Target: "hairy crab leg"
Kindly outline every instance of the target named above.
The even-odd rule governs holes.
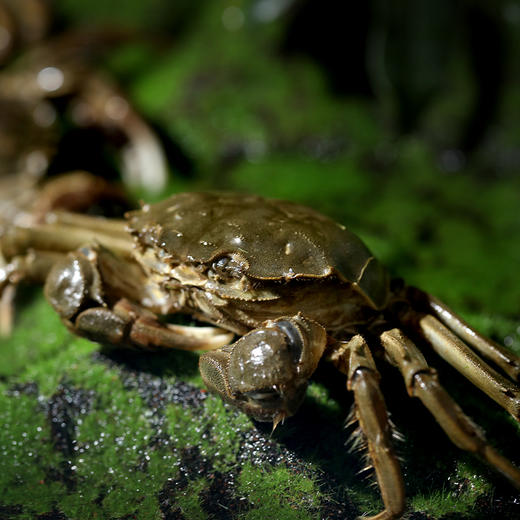
[[[329,358],[340,371],[348,377],[347,388],[354,393],[355,405],[355,415],[366,438],[369,454],[374,466],[383,501],[386,509],[373,517],[362,517],[368,520],[389,520],[399,517],[404,510],[405,500],[404,486],[400,466],[392,444],[392,434],[385,403],[379,385],[380,376],[371,355],[368,345],[361,335],[356,335],[347,342],[340,342]]]
[[[418,330],[431,346],[440,356],[512,415],[516,420],[520,420],[520,388],[488,365],[461,340],[446,327],[435,317],[429,314],[420,313],[409,309],[401,318],[403,322],[412,326],[414,330]]]
[[[442,302],[433,296],[418,289],[410,288],[408,292],[412,300],[420,302],[426,309],[463,340],[473,347],[482,355],[496,364],[515,381],[520,382],[520,357],[491,340],[480,334]]]
[[[90,243],[98,243],[126,257],[131,257],[134,248],[133,241],[130,235],[112,231],[109,227],[115,225],[110,220],[97,217],[83,217],[92,221],[92,227],[83,227],[65,224],[59,222],[25,227],[14,227],[8,230],[0,240],[0,246],[3,254],[8,258],[24,254],[29,250],[68,252]],[[97,226],[102,226],[105,222],[108,228],[101,232]]]
[[[520,489],[520,470],[488,444],[483,433],[461,409],[440,384],[435,370],[430,367],[415,344],[398,329],[392,329],[382,333],[380,337],[383,346],[393,364],[398,367],[404,378],[407,390],[410,396],[419,398],[434,417],[453,443],[460,448],[468,451],[477,454],[511,481],[516,487]]]
[[[65,211],[54,211],[46,214],[46,220],[47,224],[68,226],[80,229],[86,229],[92,231],[98,231],[120,237],[128,237],[128,233],[126,229],[127,223],[125,219],[108,218],[93,216]]]

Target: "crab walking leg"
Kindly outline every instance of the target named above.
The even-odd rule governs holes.
[[[128,206],[128,198],[124,194],[122,189],[97,175],[80,170],[64,174],[61,174],[46,181],[31,197],[32,203],[24,208],[19,208],[22,213],[30,212],[23,217],[24,226],[31,225],[43,222],[48,214],[54,211],[85,213],[99,203],[103,208],[115,205],[116,208],[123,208]]]
[[[26,253],[29,249],[48,250],[62,252],[72,251],[86,244],[98,243],[125,257],[131,257],[134,247],[132,239],[129,235],[124,236],[120,234],[108,232],[99,232],[95,228],[89,229],[56,223],[37,225],[30,227],[14,227],[9,230],[1,237],[0,244],[3,254],[7,257],[12,257]],[[95,221],[110,224],[110,220],[91,217]]]
[[[63,211],[54,211],[46,214],[45,222],[49,224],[69,226],[74,228],[87,230],[109,234],[114,237],[123,238],[128,239],[127,222],[123,219],[107,218]]]
[[[478,455],[509,479],[516,487],[520,489],[520,470],[514,466],[504,457],[497,452],[488,444],[482,431],[465,415],[461,409],[440,384],[435,370],[428,365],[422,354],[413,342],[403,335],[399,329],[392,329],[381,334],[381,342],[390,360],[402,373],[409,395],[420,399],[434,417],[453,443],[460,448]]]
[[[520,420],[520,388],[488,365],[461,340],[432,315],[415,312],[410,310],[406,314],[402,320],[409,323],[422,334],[433,348],[440,356],[512,415],[515,419]]]
[[[55,264],[66,257],[65,253],[90,242],[108,245],[122,257],[131,258],[133,247],[132,239],[124,230],[124,221],[77,215],[65,212],[60,212],[47,215],[54,223],[37,225],[30,227],[10,227],[0,238],[0,336],[9,336],[12,330],[13,316],[13,303],[16,291],[13,286],[23,280],[39,283],[44,283],[51,269]]]
[[[52,251],[46,251],[30,250],[27,254],[14,257],[4,266],[0,268],[0,288],[2,283],[9,284],[16,284],[23,280],[35,283],[43,283],[54,264],[58,261],[64,258],[65,254]]]
[[[463,340],[473,347],[482,355],[496,364],[515,381],[520,381],[520,357],[500,345],[480,334],[442,302],[433,296],[424,292],[414,288],[410,288],[409,291],[413,300],[419,301],[427,306],[428,311],[441,321],[446,326]]]
[[[355,405],[355,415],[366,438],[370,457],[373,463],[382,497],[386,510],[366,520],[389,520],[399,517],[404,510],[405,500],[404,486],[400,466],[392,445],[392,435],[384,399],[379,387],[379,380],[380,376],[376,368],[367,344],[361,335],[357,335],[347,342],[341,342],[337,350],[331,355],[330,359],[340,371],[348,376],[347,388],[354,393]]]
[[[11,335],[12,331],[14,318],[13,305],[16,293],[16,286],[10,284],[0,291],[0,337],[7,337]]]
[[[8,263],[0,267],[0,337],[7,337],[11,334],[14,318],[14,302],[16,294],[16,286],[21,280],[25,280],[38,283],[43,283],[52,267],[56,261],[63,257],[63,254],[47,251],[30,251],[28,254],[15,257]]]

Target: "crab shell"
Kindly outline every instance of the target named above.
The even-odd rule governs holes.
[[[371,308],[381,309],[386,306],[389,296],[389,277],[383,266],[370,252],[360,239],[342,225],[307,207],[290,202],[263,198],[259,196],[220,192],[179,193],[161,202],[128,214],[130,231],[137,237],[139,243],[157,249],[172,262],[208,265],[224,257],[232,256],[241,265],[240,269],[248,278],[256,280],[287,281],[298,278],[309,279],[321,279],[336,277],[341,281],[352,284]]]

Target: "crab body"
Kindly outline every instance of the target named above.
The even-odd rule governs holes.
[[[185,302],[182,310],[241,334],[259,325],[266,320],[301,312],[317,321],[328,331],[342,331],[366,320],[387,304],[389,297],[388,275],[378,260],[373,257],[363,243],[343,226],[309,208],[297,204],[229,193],[183,193],[129,215],[129,227],[137,242],[136,258],[148,272],[149,280],[154,279],[164,301]]]

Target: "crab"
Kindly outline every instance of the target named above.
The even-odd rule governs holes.
[[[30,45],[42,39],[48,31],[51,20],[49,4],[46,0],[0,0],[0,64],[7,60],[10,56],[18,47]]]
[[[45,223],[8,229],[0,239],[5,265],[0,270],[0,282],[5,288],[24,279],[45,282],[45,296],[71,332],[98,342],[147,350],[176,348],[205,351],[199,359],[200,372],[207,388],[258,421],[272,421],[274,426],[296,412],[304,397],[308,382],[321,360],[330,362],[345,376],[346,388],[354,394],[354,415],[363,433],[385,507],[371,519],[397,519],[405,509],[405,491],[400,466],[392,444],[392,428],[379,384],[380,376],[374,358],[397,367],[410,396],[419,398],[456,446],[479,456],[520,488],[520,470],[488,444],[482,432],[442,387],[435,369],[427,363],[417,344],[429,347],[519,421],[520,417],[520,357],[479,334],[437,298],[392,278],[359,238],[340,224],[311,209],[298,204],[242,194],[210,192],[177,194],[163,201],[128,213],[125,220],[112,220],[60,212],[48,213]],[[211,326],[182,326],[169,323],[163,316],[185,312]],[[423,338],[416,344],[410,337]]]
[[[119,159],[121,173],[125,184],[142,188],[150,193],[156,193],[163,189],[167,180],[168,168],[162,144],[152,127],[142,118],[116,84],[96,67],[100,51],[130,38],[128,32],[103,29],[70,31],[43,40],[50,15],[43,17],[43,10],[49,7],[41,0],[0,0],[0,63],[11,55],[11,43],[32,44],[16,61],[5,66],[0,73],[0,110],[3,116],[0,126],[0,175],[24,175],[40,179],[50,167],[61,168],[56,166],[58,151],[62,154],[61,161],[68,154],[67,161],[72,163],[72,168],[77,167],[78,156],[85,148],[85,131],[76,138],[77,144],[68,136],[68,142],[59,143],[63,128],[93,129],[107,137],[106,143],[111,144]],[[92,161],[90,155],[82,160]]]

